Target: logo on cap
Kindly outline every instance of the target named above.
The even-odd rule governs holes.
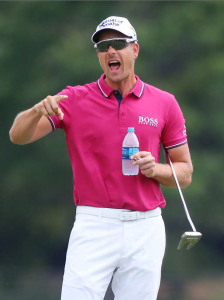
[[[123,22],[123,20],[116,19],[115,17],[115,19],[111,18],[112,19],[108,19],[104,20],[100,25],[99,23],[98,30],[104,28],[108,26],[120,26]]]

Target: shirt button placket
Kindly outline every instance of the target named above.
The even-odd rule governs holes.
[[[119,116],[119,127],[123,127],[123,129],[126,125],[126,121],[125,106],[125,102],[123,99],[120,105]]]

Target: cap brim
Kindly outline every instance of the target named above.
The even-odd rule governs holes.
[[[104,28],[98,31],[97,31],[92,35],[91,40],[93,43],[97,43],[99,38],[99,36],[102,32],[102,31],[110,29],[111,30],[113,30],[119,32],[123,34],[127,37],[132,38],[132,36],[128,36],[123,33],[123,32],[119,30],[115,30],[114,28],[110,28],[106,27],[108,28]]]

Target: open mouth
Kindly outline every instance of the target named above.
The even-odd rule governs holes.
[[[111,71],[115,71],[119,69],[121,64],[120,63],[119,61],[115,60],[111,61],[108,63],[108,64]]]

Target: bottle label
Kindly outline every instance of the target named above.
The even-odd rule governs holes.
[[[139,151],[139,147],[122,147],[122,159],[130,159],[130,158],[133,154],[138,152]]]

